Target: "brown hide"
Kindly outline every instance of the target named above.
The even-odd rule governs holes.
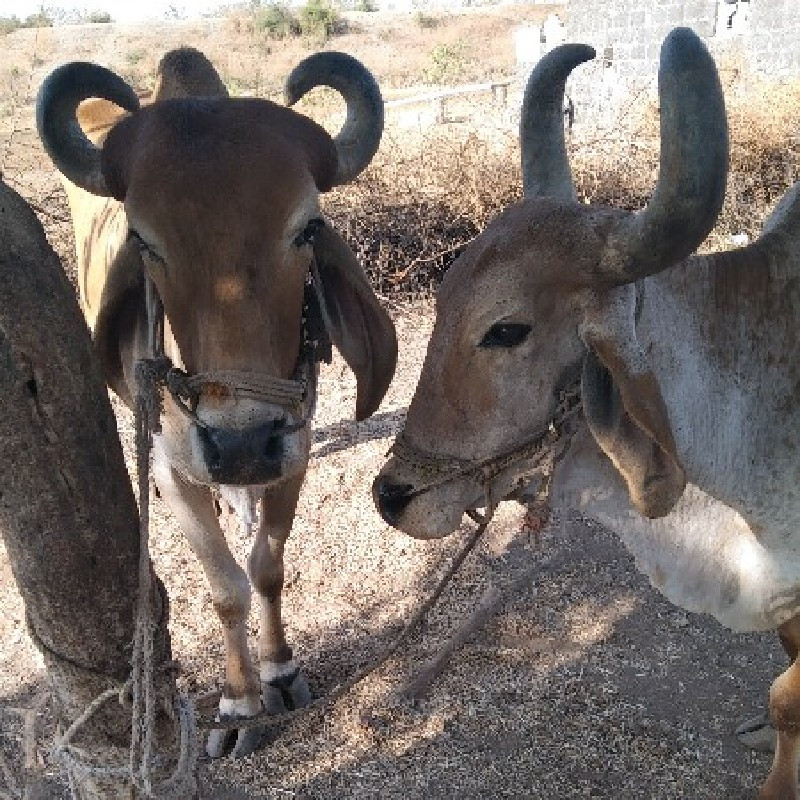
[[[316,188],[329,182],[335,165],[335,152],[329,136],[320,127],[288,110],[263,100],[181,99],[157,103],[120,122],[107,138],[101,154],[106,183],[118,199],[124,200],[129,224],[162,260],[149,265],[186,368],[193,372],[219,368],[256,370],[288,377],[294,368],[299,348],[300,320],[304,280],[311,255],[310,247],[297,247],[293,241],[316,210]],[[128,290],[130,277],[107,282],[109,291]],[[119,300],[104,293],[103,306],[110,308]],[[288,230],[298,212],[302,212],[298,230]],[[119,269],[134,268],[134,259]]]

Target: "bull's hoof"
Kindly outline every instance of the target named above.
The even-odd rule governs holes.
[[[234,729],[216,729],[209,732],[206,747],[206,752],[210,758],[215,759],[228,755],[234,758],[242,758],[252,753],[262,745],[264,737],[264,726],[257,726],[248,728]],[[262,710],[260,701],[249,698],[242,698],[235,700],[223,697],[220,702],[217,720],[224,722],[233,722],[240,719],[244,720],[257,714]]]
[[[269,714],[279,714],[298,709],[308,706],[313,700],[306,680],[299,668],[292,661],[284,665],[268,665],[262,664],[261,672],[262,684],[262,700],[264,708]]]
[[[743,745],[755,751],[773,753],[776,746],[777,735],[769,720],[769,716],[765,713],[747,720],[736,729],[736,736]]]

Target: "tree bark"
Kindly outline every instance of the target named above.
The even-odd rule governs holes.
[[[10,563],[25,605],[30,634],[43,653],[63,727],[68,726],[101,691],[123,683],[129,675],[136,603],[139,548],[138,513],[105,385],[93,353],[91,339],[72,288],[36,217],[25,202],[0,181],[0,396],[4,401],[0,420],[0,524]],[[114,700],[88,722],[78,739],[92,753],[125,754],[130,736],[130,711]],[[156,665],[171,658],[167,627],[168,609],[162,583],[156,582],[154,606],[158,627],[156,638]],[[88,780],[78,780],[81,798],[132,798],[130,787],[119,785],[119,792]]]

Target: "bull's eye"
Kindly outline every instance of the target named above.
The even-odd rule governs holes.
[[[512,348],[522,343],[531,331],[531,326],[526,324],[518,323],[499,323],[492,326],[486,333],[478,345],[483,348]]]
[[[324,220],[320,218],[314,218],[309,220],[304,229],[294,238],[293,242],[296,247],[302,247],[308,244],[313,244],[314,238],[318,230],[324,226]]]

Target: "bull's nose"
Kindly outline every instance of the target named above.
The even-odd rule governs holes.
[[[280,477],[284,445],[285,424],[281,421],[276,421],[242,431],[217,428],[192,426],[192,435],[197,444],[199,454],[213,482],[234,485],[251,485],[267,483]]]
[[[384,520],[391,525],[396,527],[403,512],[413,497],[411,493],[413,486],[407,483],[401,484],[392,483],[386,477],[378,476],[373,484],[373,496],[376,506]]]

